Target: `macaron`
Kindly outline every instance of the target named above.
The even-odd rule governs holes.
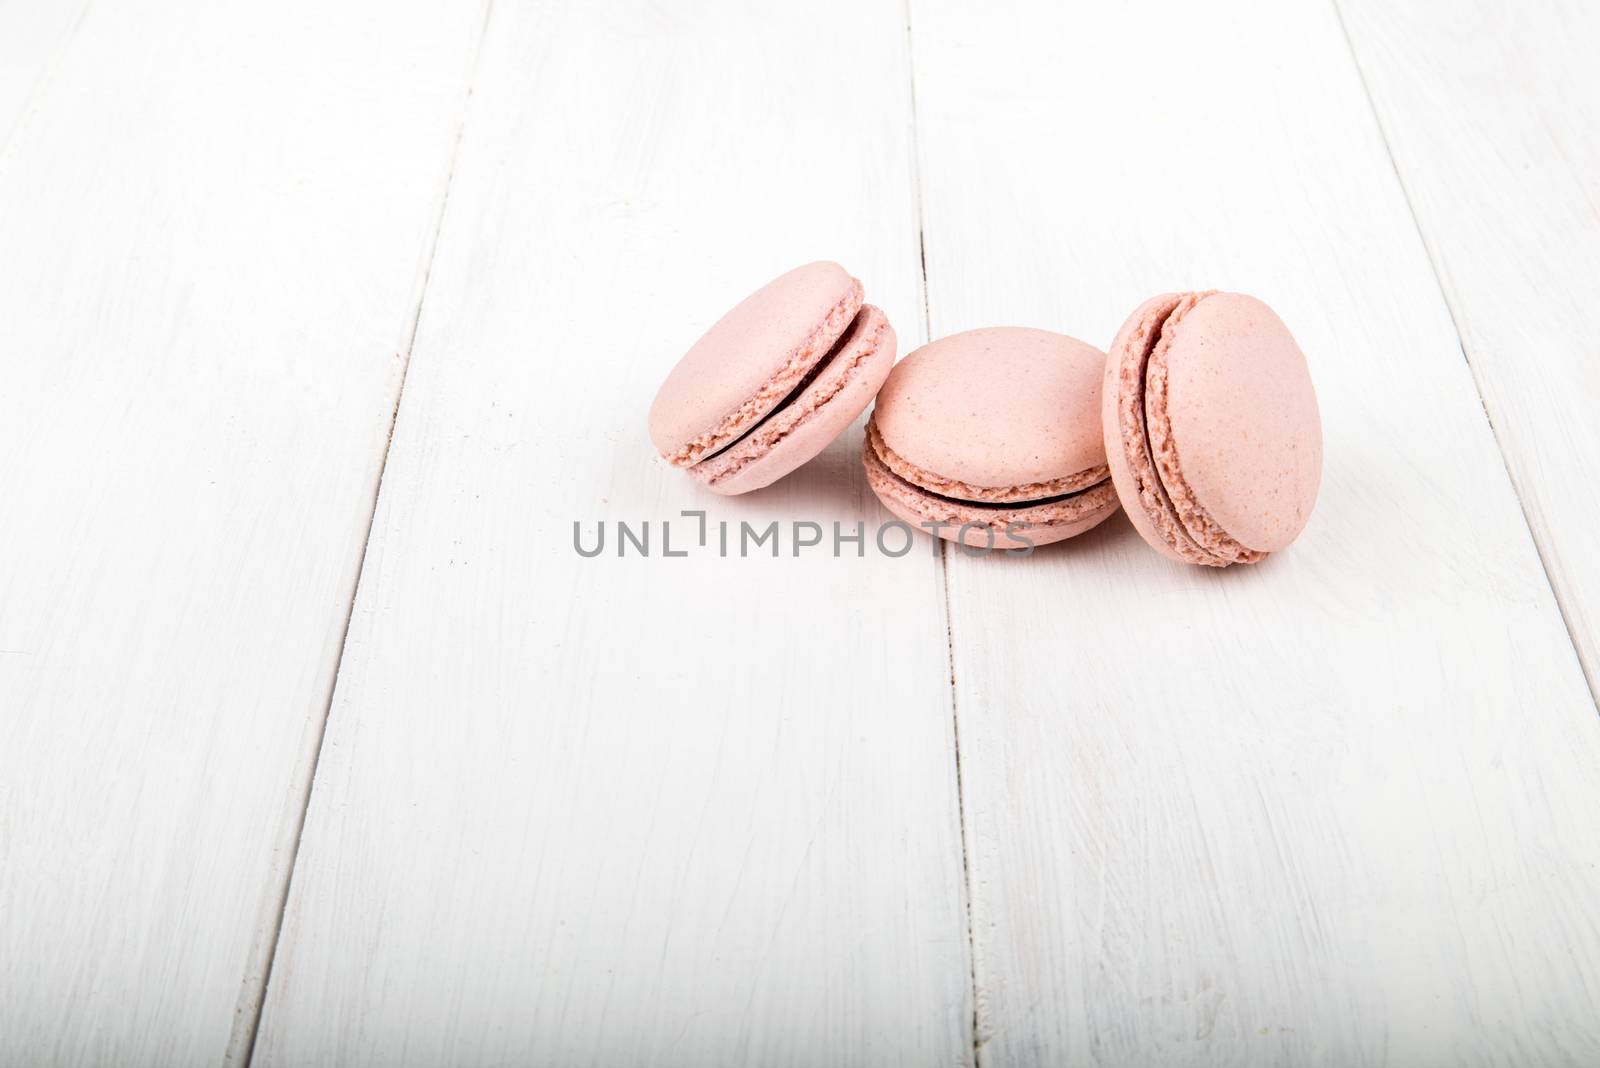
[[[1319,490],[1322,464],[1321,419],[1307,361],[1286,326],[1266,304],[1247,295],[1212,291],[1162,294],[1143,303],[1120,329],[1108,353],[1102,390],[1104,442],[1114,486],[1136,529],[1150,545],[1174,560],[1214,567],[1257,562],[1289,545],[1307,524]]]
[[[869,484],[886,508],[902,520],[948,539],[979,547],[1017,548],[1059,541],[1092,528],[1118,509],[1117,495],[1109,479],[1100,424],[1100,392],[1106,354],[1083,342],[1044,330],[1000,326],[948,336],[915,350],[893,369],[879,394],[869,425],[863,460]]]
[[[649,436],[661,456],[719,494],[741,494],[769,485],[820,453],[867,408],[895,362],[896,336],[883,311],[863,302],[863,284],[836,262],[816,262],[792,269],[751,294],[715,323],[676,364],[656,395],[648,417]]]

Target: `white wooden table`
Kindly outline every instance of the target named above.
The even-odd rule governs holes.
[[[860,3],[133,3],[0,0],[0,1065],[1592,1065],[1600,1063],[1600,499],[1600,343],[1600,8],[1588,0]],[[1294,549],[1260,567],[1210,574],[1165,563],[1121,520],[1024,561],[957,553],[582,559],[571,528],[708,511],[712,522],[883,521],[858,467],[859,428],[794,477],[746,499],[711,499],[651,456],[643,416],[660,376],[708,321],[761,280],[823,256],[849,265],[910,347],[959,329],[1015,322],[1104,343],[1142,297],[1175,287],[1242,289],[1273,303],[1309,353],[1324,412],[1328,463],[1317,515]]]

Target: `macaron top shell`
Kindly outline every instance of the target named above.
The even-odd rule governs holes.
[[[1105,444],[1113,482],[1130,520],[1147,543],[1175,560],[1215,567],[1257,562],[1291,542],[1309,517],[1319,487],[1322,452],[1320,417],[1305,358],[1278,317],[1260,301],[1238,293],[1168,293],[1146,300],[1127,320],[1109,349],[1103,394]]]
[[[1152,357],[1146,399],[1153,453],[1181,513],[1186,496],[1202,512],[1197,521],[1209,520],[1246,549],[1265,554],[1283,549],[1300,533],[1309,518],[1319,490],[1323,455],[1320,415],[1306,360],[1282,320],[1265,303],[1244,294],[1216,293],[1200,298],[1166,333],[1171,342]]]
[[[651,439],[664,458],[678,466],[688,466],[739,437],[783,400],[829,350],[853,320],[863,301],[862,285],[839,264],[823,261],[792,269],[744,299],[706,332],[672,369],[651,406],[648,423]]]
[[[1000,327],[974,330],[940,339],[911,353],[893,369],[877,399],[872,428],[883,447],[880,451],[897,475],[942,495],[981,501],[1011,501],[1037,499],[1078,491],[1107,477],[1099,412],[1105,354],[1068,336],[1031,328]]]

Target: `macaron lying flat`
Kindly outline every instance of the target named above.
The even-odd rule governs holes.
[[[817,455],[867,407],[893,366],[897,339],[882,310],[864,303],[861,283],[835,262],[817,262],[794,269],[757,290],[714,324],[676,364],[657,394],[649,414],[649,433],[656,448],[668,462],[686,469],[715,493],[739,494],[766,486]]]
[[[1106,361],[1102,402],[1105,443],[1113,484],[1136,529],[1152,546],[1173,559],[1213,567],[1256,562],[1290,544],[1308,521],[1320,485],[1322,446],[1320,415],[1306,360],[1279,317],[1261,301],[1238,293],[1197,292],[1159,295],[1140,306],[1119,331]]]
[[[974,546],[1013,548],[1059,541],[1096,526],[1119,507],[1108,473],[1100,424],[1100,393],[1105,354],[1081,341],[1043,330],[1004,327],[975,330],[940,339],[908,355],[887,377],[870,422],[863,460],[870,486],[891,512],[907,522]]]

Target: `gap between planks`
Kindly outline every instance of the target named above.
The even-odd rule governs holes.
[[[961,738],[956,680],[953,616],[949,591],[949,543],[941,541],[938,572],[947,643],[947,659],[958,822],[962,869],[962,913],[965,919],[967,940],[967,979],[971,1010],[967,1023],[970,1033],[972,1065],[981,1068],[981,1029],[976,963],[977,950],[973,917],[973,892],[961,746]],[[911,0],[905,0],[906,48],[910,120],[911,165],[917,222],[918,246],[925,342],[931,342],[931,317],[921,176],[923,164],[920,145],[917,103],[915,51]]]
[[[1329,0],[1376,128],[1417,233],[1442,301],[1448,313],[1456,342],[1468,371],[1547,584],[1560,615],[1574,657],[1585,679],[1591,701],[1600,713],[1600,689],[1581,650],[1568,600],[1552,576],[1548,549],[1529,512],[1525,490],[1507,455],[1506,446],[1488,403],[1483,383],[1468,346],[1454,297],[1445,283],[1435,248],[1420,217],[1410,188],[1396,158],[1389,136],[1339,0]]]
[[[263,943],[254,948],[241,982],[232,1031],[224,1057],[225,1068],[250,1068],[285,918],[310,804],[357,601],[359,597],[376,516],[421,319],[448,204],[495,0],[487,1],[469,69],[459,119],[452,144],[414,308],[408,329],[383,449],[371,493],[361,551],[354,572],[333,673],[316,727],[311,757],[296,791],[299,800],[288,860],[283,867],[269,909],[272,918]]]

